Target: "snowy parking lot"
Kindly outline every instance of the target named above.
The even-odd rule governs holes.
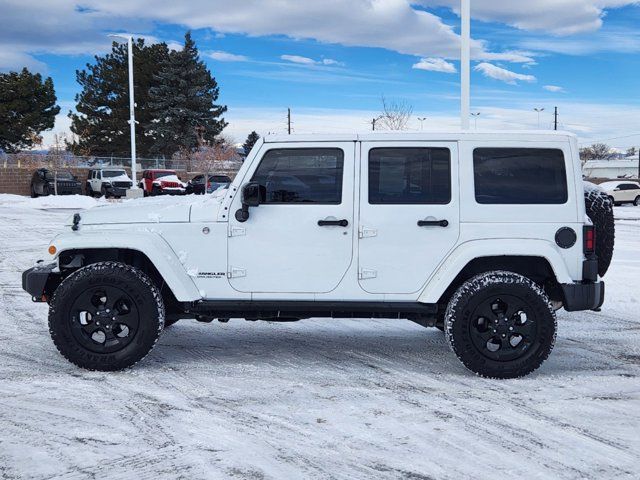
[[[511,478],[568,479],[639,478],[640,462],[640,207],[616,207],[617,241],[612,267],[607,275],[607,299],[601,312],[559,313],[559,331],[554,353],[539,370],[524,379],[501,381],[478,379],[463,367],[446,345],[441,332],[398,320],[307,320],[286,325],[232,319],[228,324],[182,321],[166,330],[152,354],[132,370],[116,373],[86,372],[70,364],[56,350],[47,332],[47,305],[33,303],[21,288],[20,273],[32,265],[72,212],[67,201],[0,196],[0,478],[79,479],[98,477],[130,479],[193,478],[295,479],[299,478],[480,479]],[[85,197],[77,206],[90,207],[97,201]]]

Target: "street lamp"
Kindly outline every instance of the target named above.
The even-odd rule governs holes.
[[[110,34],[109,37],[115,37],[125,39],[127,40],[128,52],[128,68],[129,90],[130,121],[129,119],[130,129],[131,157],[131,172],[133,183],[131,190],[135,190],[131,197],[136,197],[140,196],[138,190],[136,164],[137,164],[136,153],[135,130],[136,121],[135,120],[134,82],[133,63],[133,38],[131,35],[119,34]]]
[[[377,121],[382,119],[385,116],[381,115],[380,116],[373,118],[371,123],[372,125],[372,131],[375,131],[376,129],[376,125]]]
[[[542,108],[534,108],[534,111],[537,112],[538,129],[540,129],[540,113],[544,111],[546,109]]]
[[[474,129],[477,130],[477,122],[478,118],[481,114],[481,112],[477,112],[473,113],[473,111],[470,115],[474,117]]]
[[[420,117],[416,118],[420,121],[420,129],[422,132],[423,128],[423,122],[428,118],[426,117]]]

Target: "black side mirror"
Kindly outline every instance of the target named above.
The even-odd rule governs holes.
[[[249,207],[257,207],[260,205],[261,195],[261,188],[259,183],[255,182],[251,182],[244,185],[242,189],[242,208],[236,211],[235,216],[237,221],[244,222],[249,219]]]

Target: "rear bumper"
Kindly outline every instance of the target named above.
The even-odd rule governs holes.
[[[561,284],[564,300],[564,308],[568,311],[577,311],[598,309],[603,304],[605,296],[605,286],[604,282],[595,282],[591,283],[583,283]]]
[[[60,284],[61,277],[59,273],[53,271],[57,266],[56,262],[49,264],[39,264],[23,272],[22,277],[22,288],[31,295],[33,301],[39,302],[48,301],[48,295]]]

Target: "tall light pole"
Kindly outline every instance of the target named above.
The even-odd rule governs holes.
[[[481,114],[481,112],[472,112],[470,115],[474,117],[474,129],[477,130],[477,122],[478,118]]]
[[[426,117],[420,117],[416,118],[420,121],[420,129],[422,132],[423,128],[423,122],[428,118]]]
[[[471,23],[471,17],[470,0],[461,0],[461,91],[461,126],[463,130],[468,130],[470,121],[470,69]]]
[[[128,47],[128,66],[129,96],[130,118],[129,122],[130,126],[131,159],[131,174],[133,182],[132,189],[138,190],[136,164],[137,164],[136,153],[135,128],[136,123],[135,118],[134,84],[133,59],[133,38],[131,35],[119,34],[111,34],[108,36],[126,39]]]
[[[538,129],[540,129],[540,113],[544,111],[546,109],[542,108],[534,108],[534,111],[537,112],[537,115]]]

